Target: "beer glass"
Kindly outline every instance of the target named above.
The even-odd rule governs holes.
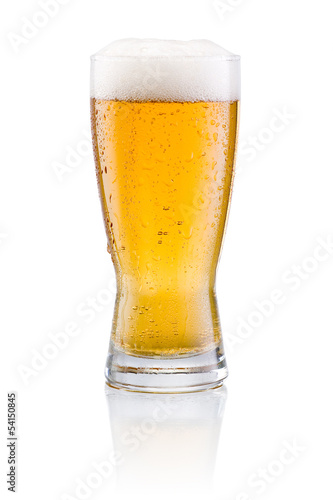
[[[108,244],[116,275],[117,292],[106,372],[107,383],[112,386],[147,392],[184,392],[201,390],[221,385],[227,373],[215,288],[216,271],[227,220],[234,173],[234,162],[237,137],[240,90],[240,58],[209,41],[197,40],[187,42],[129,39],[114,42],[93,56],[91,70],[91,121],[97,178]]]

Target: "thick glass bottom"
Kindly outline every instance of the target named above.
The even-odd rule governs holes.
[[[188,356],[179,356],[178,358],[144,357],[129,355],[113,348],[107,359],[105,372],[107,384],[113,387],[139,392],[162,393],[180,393],[201,391],[221,386],[228,373],[223,348],[219,347],[204,353]]]

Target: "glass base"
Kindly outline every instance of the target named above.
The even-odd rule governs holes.
[[[205,353],[188,356],[179,356],[178,358],[144,357],[129,355],[113,348],[112,352],[108,355],[105,372],[107,382],[109,386],[137,392],[164,393],[173,393],[196,392],[218,387],[222,385],[224,379],[228,376],[228,371],[223,350],[219,347]]]

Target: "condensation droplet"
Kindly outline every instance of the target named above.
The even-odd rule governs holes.
[[[200,202],[202,204],[206,203],[205,202],[205,201],[204,197],[202,193],[201,192],[198,198],[198,202]]]
[[[186,239],[190,239],[192,235],[193,231],[193,228],[191,227],[187,229],[182,232],[182,236]]]

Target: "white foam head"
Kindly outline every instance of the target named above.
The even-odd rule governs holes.
[[[212,42],[205,40],[182,41],[146,39],[124,39],[112,43],[91,57],[91,96],[98,99],[134,101],[170,101],[176,102],[190,101],[234,101],[240,99],[240,57],[229,52]]]

